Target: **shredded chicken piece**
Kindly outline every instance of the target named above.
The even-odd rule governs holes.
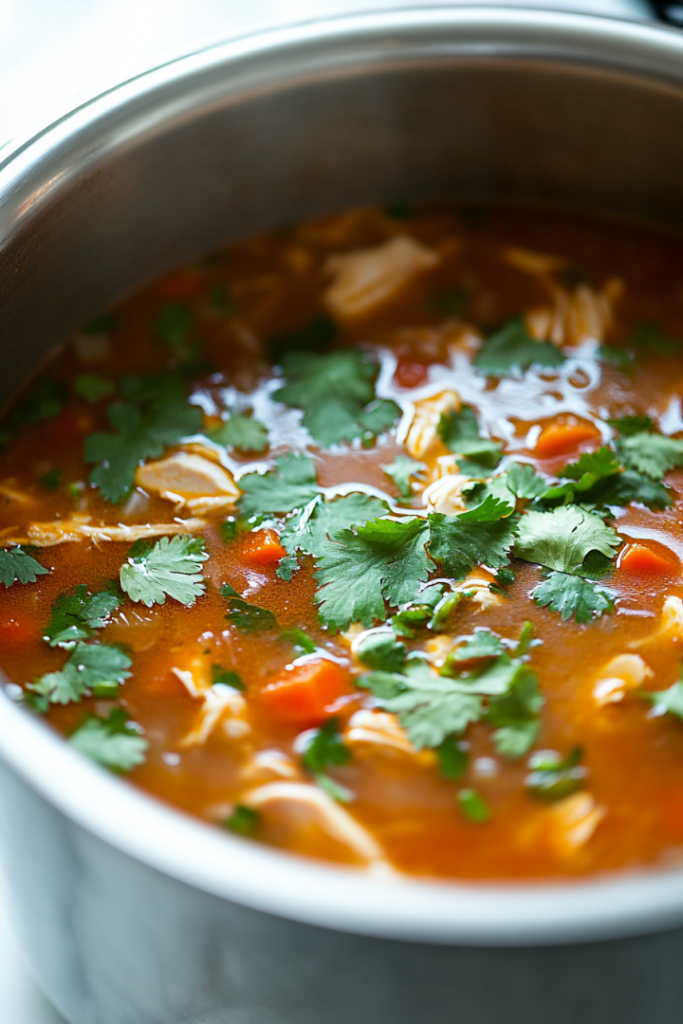
[[[549,275],[563,269],[566,265],[566,259],[558,256],[540,253],[520,247],[506,247],[502,253],[504,261],[522,271],[539,277]]]
[[[632,654],[622,654],[611,659],[603,668],[596,679],[593,689],[593,696],[596,703],[601,706],[622,701],[627,691],[637,689],[648,679],[653,677],[654,673],[640,655]]]
[[[269,749],[255,752],[250,759],[244,764],[240,771],[240,777],[246,781],[255,782],[272,781],[278,779],[301,779],[301,773],[294,761],[282,751],[275,749]]]
[[[547,811],[551,819],[551,843],[561,855],[570,856],[574,854],[590,840],[596,829],[606,815],[606,809],[598,804],[590,793],[583,791],[572,794],[554,805]]]
[[[490,589],[495,580],[494,576],[482,568],[477,567],[461,582],[452,589],[470,594],[470,599],[479,606],[479,611],[484,611],[489,608],[501,604],[503,600],[502,596]]]
[[[423,501],[429,512],[435,512],[450,515],[455,515],[467,509],[462,494],[464,486],[471,482],[471,478],[463,474],[455,473],[443,477],[428,486],[423,492]]]
[[[385,712],[366,709],[360,709],[351,716],[343,738],[349,746],[367,745],[374,746],[383,746],[402,753],[417,754],[417,750],[410,741],[405,731],[399,723],[395,715]]]
[[[420,400],[415,403],[413,418],[405,442],[406,448],[410,456],[417,459],[422,459],[432,448],[441,443],[438,433],[438,427],[441,416],[451,412],[458,412],[461,407],[460,397],[453,391],[444,391],[437,395]]]
[[[662,639],[676,640],[683,639],[683,602],[679,596],[669,595],[664,600],[659,627],[650,635],[633,642],[628,646],[635,649],[654,643],[661,643]]]
[[[0,495],[9,503],[14,503],[24,505],[35,503],[35,498],[25,492],[20,490],[15,486],[16,482],[14,478],[8,478],[0,482]]]
[[[0,546],[15,544],[33,545],[37,547],[49,547],[68,542],[74,542],[90,538],[95,544],[105,541],[112,542],[131,543],[139,539],[168,535],[199,533],[208,525],[206,520],[200,518],[178,519],[171,523],[155,524],[104,526],[89,525],[92,517],[87,515],[74,516],[70,519],[31,523],[22,531],[17,532],[17,528],[11,527],[0,532]]]
[[[252,731],[247,719],[247,703],[241,693],[229,686],[222,684],[211,685],[208,662],[201,658],[193,658],[189,668],[173,667],[171,671],[186,688],[191,697],[203,701],[195,725],[180,743],[184,747],[204,744],[217,725],[221,722],[226,736],[231,739],[242,739]]]
[[[307,222],[296,227],[296,234],[298,238],[305,242],[330,246],[340,246],[351,243],[356,236],[359,229],[371,221],[376,221],[377,215],[375,209],[363,208],[358,208]]]
[[[365,316],[395,297],[418,275],[439,263],[439,256],[408,236],[399,235],[377,247],[332,257],[326,266],[334,279],[324,294],[325,303],[332,314],[342,320]]]
[[[429,638],[425,644],[425,652],[427,655],[427,659],[434,669],[440,669],[445,662],[454,645],[454,640],[452,636],[447,634],[439,634]]]
[[[168,458],[152,462],[139,467],[136,472],[136,483],[147,491],[158,493],[163,498],[173,502],[177,508],[185,508],[194,513],[203,514],[233,506],[240,493],[231,474],[216,462],[198,454],[183,452],[178,452]]]
[[[297,805],[301,808],[308,810],[320,828],[332,838],[352,851],[360,861],[369,867],[391,870],[381,848],[372,835],[326,793],[315,786],[295,781],[281,781],[268,783],[246,794],[242,801],[248,806],[258,809],[279,804],[285,805]]]

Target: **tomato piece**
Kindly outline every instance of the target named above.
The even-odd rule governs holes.
[[[38,623],[28,616],[14,616],[0,622],[0,651],[17,650],[29,646],[38,639],[40,630]]]
[[[316,659],[293,668],[265,687],[260,696],[261,703],[272,716],[283,722],[303,726],[313,726],[321,723],[334,712],[333,703],[343,695],[350,692],[350,672],[335,662],[325,659]]]
[[[595,426],[589,424],[553,423],[545,427],[542,431],[535,446],[534,453],[539,459],[548,459],[574,452],[582,443],[599,438],[600,433]]]
[[[635,543],[628,545],[621,554],[617,563],[617,568],[634,575],[674,575],[678,572],[680,567],[678,561],[672,553],[667,555],[661,554],[646,545]]]
[[[272,529],[261,529],[248,534],[245,538],[242,551],[243,558],[254,567],[273,568],[287,555],[287,551],[280,543],[278,534]]]

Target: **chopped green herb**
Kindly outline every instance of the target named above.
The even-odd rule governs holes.
[[[302,759],[305,766],[313,775],[317,776],[323,773],[329,768],[344,765],[350,760],[351,755],[343,740],[337,719],[330,717],[320,729],[313,731],[306,736],[306,744],[303,752]]]
[[[72,594],[64,593],[58,596],[52,607],[52,617],[42,637],[52,647],[71,647],[78,641],[92,638],[94,631],[104,627],[112,613],[120,606],[122,599],[114,590],[108,589],[90,594],[85,584],[78,584]]]
[[[287,353],[295,351],[301,352],[318,351],[332,342],[338,334],[338,328],[335,322],[326,315],[319,315],[299,330],[288,332],[272,337],[267,343],[267,349],[271,362],[278,365]]]
[[[536,473],[531,465],[513,462],[503,477],[509,490],[517,497],[521,499],[535,499],[545,494],[549,486],[544,477]]]
[[[529,750],[536,740],[539,732],[539,714],[543,704],[543,699],[538,690],[537,675],[523,664],[517,670],[507,692],[492,697],[485,714],[486,722],[494,728],[493,740],[497,753],[511,760],[521,757]],[[510,660],[513,666],[521,664],[516,660]]]
[[[410,483],[411,477],[418,477],[426,468],[425,464],[419,461],[415,460],[403,455],[398,455],[392,464],[382,466],[383,470],[393,481],[399,492],[399,496],[404,500],[408,500],[414,497]]]
[[[638,432],[622,438],[615,443],[616,452],[625,466],[657,481],[672,469],[683,466],[683,440],[679,440],[659,434],[646,432]]]
[[[467,769],[469,750],[469,744],[450,735],[435,749],[442,777],[451,780],[456,780],[462,777]]]
[[[139,729],[130,722],[127,714],[122,708],[114,708],[105,719],[89,714],[68,740],[72,747],[98,764],[115,772],[126,772],[144,763],[148,743],[140,734]]]
[[[278,640],[290,642],[304,654],[311,654],[318,650],[318,646],[314,640],[302,629],[296,627],[284,631],[278,636]]]
[[[487,339],[474,361],[474,366],[489,375],[503,376],[521,372],[535,365],[552,368],[556,368],[565,362],[565,358],[559,350],[549,342],[538,342],[529,336],[521,319],[514,318]]]
[[[676,682],[670,687],[664,690],[656,691],[640,691],[639,696],[649,701],[657,712],[662,713],[669,713],[683,720],[683,671],[682,671],[680,680]]]
[[[427,628],[431,630],[436,630],[440,629],[465,597],[465,592],[454,590],[443,595],[434,608],[434,612],[427,623]]]
[[[242,514],[248,517],[262,512],[274,512],[283,513],[302,508],[318,495],[318,489],[314,462],[309,456],[289,453],[276,459],[274,469],[262,474],[254,473],[242,476],[238,484],[243,492],[238,503]]]
[[[262,422],[250,416],[234,413],[222,425],[209,431],[207,435],[214,443],[247,451],[263,452],[268,446],[268,430]]]
[[[384,630],[379,632],[372,633],[363,639],[358,648],[358,658],[366,668],[373,670],[394,671],[400,671],[406,661],[407,649],[403,643],[397,641],[394,632]]]
[[[563,799],[582,788],[588,771],[580,765],[582,752],[580,747],[574,747],[564,759],[555,751],[536,751],[529,759],[530,772],[526,781],[526,786],[530,793],[538,799],[548,802],[553,802]]]
[[[303,424],[315,440],[326,447],[362,436],[367,432],[378,435],[393,425],[400,414],[400,409],[393,401],[376,399],[374,383],[379,367],[364,354],[352,349],[344,349],[325,355],[303,352],[293,352],[283,358],[282,365],[288,383],[273,394],[275,400],[304,411]]]
[[[235,808],[232,814],[224,823],[225,828],[239,835],[247,837],[253,837],[258,831],[260,824],[260,817],[258,812],[254,809],[245,805],[238,804]]]
[[[623,370],[628,370],[633,366],[634,360],[634,356],[632,352],[626,349],[617,347],[610,345],[602,345],[597,348],[596,353],[597,357],[602,361],[610,363]]]
[[[533,590],[534,601],[540,606],[547,606],[552,611],[560,613],[563,622],[573,615],[577,623],[585,624],[614,609],[614,596],[611,590],[579,576],[556,571],[550,571],[543,582]]]
[[[79,701],[90,690],[95,697],[116,698],[119,684],[130,677],[131,660],[119,647],[102,644],[89,644],[78,642],[74,647],[67,662],[61,670],[45,674],[27,686],[32,695],[31,702],[36,709],[42,712],[46,711],[50,703],[66,704]]]
[[[489,807],[482,797],[473,789],[468,788],[459,791],[456,798],[458,807],[463,816],[470,822],[476,824],[482,824],[486,823],[490,820],[491,814]]]
[[[63,473],[62,469],[55,469],[46,473],[40,477],[39,481],[42,487],[47,491],[54,492],[58,490],[60,486]]]
[[[608,558],[614,558],[614,549],[622,542],[617,533],[597,516],[575,506],[565,506],[546,512],[531,511],[520,518],[519,535],[515,541],[514,553],[517,557],[563,573],[573,573],[581,566],[589,552],[596,550]]]
[[[495,569],[503,567],[509,560],[509,553],[519,531],[518,523],[510,514],[510,506],[503,501],[490,496],[476,508],[455,516],[447,516],[437,513],[429,515],[430,535],[429,550],[432,557],[450,574],[457,578],[464,578],[475,565],[483,564]]]
[[[222,685],[230,687],[239,691],[244,691],[246,687],[238,673],[232,670],[228,670],[219,664],[211,664],[211,686]]]
[[[473,635],[461,638],[457,646],[448,657],[444,665],[443,674],[449,674],[454,663],[479,659],[494,658],[504,653],[504,648],[500,637],[486,627],[477,627]]]
[[[618,418],[612,418],[607,421],[610,426],[620,432],[623,437],[654,429],[654,424],[650,417],[640,414],[635,415],[629,415]]]
[[[221,587],[221,595],[227,599],[229,609],[225,618],[243,632],[250,633],[273,630],[277,628],[277,622],[276,617],[272,611],[249,603],[240,597],[233,588],[226,584]]]
[[[48,570],[38,562],[21,546],[0,549],[0,582],[6,587],[11,587],[16,581],[22,584],[35,583],[38,576],[47,574]]]
[[[327,775],[322,773],[316,773],[314,777],[316,784],[332,798],[339,803],[346,804],[352,802],[354,798],[354,794],[347,788],[341,785]]]
[[[166,344],[181,358],[186,358],[190,351],[188,344],[189,335],[192,328],[192,315],[188,306],[184,303],[174,302],[163,306],[154,323],[154,331],[157,337]]]
[[[98,374],[92,373],[85,373],[76,377],[74,381],[74,392],[80,397],[93,404],[110,395],[116,390],[115,385],[112,381]]]
[[[85,441],[84,458],[86,462],[97,463],[89,478],[107,500],[117,503],[123,501],[133,488],[136,468],[147,458],[159,458],[166,446],[175,444],[183,437],[197,433],[201,430],[202,414],[200,408],[188,404],[182,379],[174,373],[160,373],[147,376],[130,376],[122,378],[121,389],[125,401],[116,401],[108,406],[107,417],[115,432],[101,432],[90,435]]]
[[[120,570],[120,584],[123,591],[135,602],[141,602],[150,607],[155,604],[165,604],[166,595],[185,605],[190,605],[205,592],[205,582],[201,570],[202,563],[208,558],[203,539],[184,535],[178,535],[170,538],[163,537],[153,545],[138,542],[130,549],[127,561]]]
[[[454,412],[441,416],[438,426],[438,432],[445,445],[452,451],[477,462],[488,469],[485,475],[490,475],[490,470],[494,468],[500,460],[503,446],[498,442],[480,438],[475,412],[469,407],[465,406],[458,412]]]
[[[534,626],[532,622],[526,621],[523,626],[520,635],[515,654],[517,658],[523,657],[528,651],[534,636]]]
[[[427,586],[419,593],[414,602],[408,602],[392,617],[391,622],[392,627],[397,635],[410,639],[414,639],[419,629],[423,627],[438,628],[438,625],[431,625],[436,619],[436,609],[440,607],[444,599],[444,587],[440,584]],[[445,598],[452,597],[448,593]]]

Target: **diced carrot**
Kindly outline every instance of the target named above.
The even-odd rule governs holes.
[[[534,453],[538,458],[548,459],[568,454],[576,450],[582,443],[596,439],[600,436],[597,428],[589,424],[553,423],[543,429],[535,446]]]
[[[32,618],[25,617],[10,617],[0,622],[0,651],[15,650],[27,647],[36,641],[39,635],[39,626]]]
[[[617,564],[618,568],[634,575],[666,575],[670,576],[676,574],[679,568],[679,564],[673,553],[666,556],[643,544],[629,544],[620,556]]]
[[[273,529],[262,529],[246,535],[242,551],[243,556],[246,561],[255,566],[269,568],[275,567],[287,554],[286,549],[280,544],[278,535]]]
[[[304,726],[313,726],[320,723],[334,711],[332,705],[340,697],[350,691],[350,673],[340,665],[327,659],[317,659],[312,661],[296,666],[265,687],[260,696],[261,701],[267,711],[282,722]]]
[[[202,281],[199,276],[188,271],[179,270],[169,274],[160,280],[157,286],[157,290],[162,297],[171,300],[178,300],[188,298],[198,293],[202,285]]]

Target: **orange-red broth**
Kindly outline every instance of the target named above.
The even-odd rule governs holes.
[[[540,577],[537,567],[516,562],[517,579],[504,602],[483,612],[465,600],[448,628],[455,637],[482,625],[514,638],[529,619],[543,644],[532,648],[531,659],[545,702],[537,747],[562,751],[581,745],[589,790],[604,816],[585,843],[563,844],[552,805],[540,803],[526,790],[527,757],[513,763],[496,756],[486,725],[469,728],[469,768],[458,783],[441,778],[432,753],[408,756],[370,749],[330,773],[355,796],[346,810],[374,836],[391,866],[416,875],[483,879],[564,876],[670,861],[683,854],[683,724],[670,716],[653,718],[638,697],[598,709],[591,694],[597,672],[614,655],[637,648],[654,671],[653,689],[671,685],[680,672],[681,651],[674,640],[631,647],[656,633],[664,595],[683,595],[679,560],[683,474],[674,471],[666,479],[681,500],[669,511],[653,512],[633,504],[617,522],[620,532],[633,525],[653,531],[646,542],[672,552],[669,576],[615,572],[610,584],[618,591],[617,611],[585,626],[535,606],[528,593]],[[210,260],[180,269],[119,304],[109,352],[94,366],[84,365],[69,342],[49,360],[49,374],[68,386],[76,374],[92,370],[113,378],[125,372],[151,372],[173,361],[151,328],[161,306],[170,300],[188,303],[205,356],[217,370],[192,381],[192,392],[214,392],[227,385],[246,392],[263,390],[274,373],[264,354],[263,339],[300,327],[320,312],[329,254],[378,244],[403,232],[440,251],[440,262],[370,317],[342,328],[338,343],[362,347],[398,363],[392,383],[398,400],[411,400],[430,379],[458,385],[447,373],[454,335],[430,300],[454,288],[467,292],[466,321],[482,330],[548,301],[539,280],[505,263],[503,249],[511,245],[562,256],[596,288],[615,275],[625,283],[610,341],[618,344],[640,321],[654,321],[671,336],[683,333],[683,249],[678,240],[630,226],[542,212],[503,211],[485,214],[430,207],[402,222],[375,210],[274,232],[233,245]],[[251,787],[247,769],[257,751],[276,750],[301,763],[293,745],[302,727],[278,721],[259,703],[259,693],[292,659],[292,648],[272,634],[245,634],[227,623],[218,585],[230,583],[250,600],[274,611],[282,628],[300,626],[332,653],[349,660],[349,644],[318,626],[313,598],[315,587],[309,562],[288,583],[243,561],[245,537],[226,545],[220,537],[220,518],[204,534],[210,557],[203,569],[212,586],[190,609],[170,600],[151,609],[125,602],[97,639],[129,645],[134,674],[121,688],[121,704],[144,729],[149,745],[146,763],[129,774],[130,781],[174,805],[209,821],[223,821]],[[44,549],[37,556],[51,572],[33,584],[0,589],[0,666],[19,686],[63,664],[65,655],[40,640],[54,598],[81,582],[96,589],[118,574],[129,545],[83,541]],[[107,427],[104,402],[94,406],[71,396],[58,418],[24,428],[0,455],[0,478],[32,498],[24,507],[6,498],[0,506],[0,529],[72,515],[75,503],[64,485],[53,495],[39,486],[40,476],[60,467],[63,481],[88,480],[82,453],[84,436]],[[570,382],[575,411],[623,413],[672,408],[683,389],[681,361],[654,353],[629,377],[612,365],[595,361],[593,388],[582,370]],[[252,733],[237,743],[216,729],[202,746],[181,746],[197,717],[197,705],[171,670],[199,653],[238,672],[245,684]],[[401,450],[392,431],[367,449],[357,445],[327,452],[310,445],[322,486],[354,481],[397,495],[382,468]],[[536,415],[523,384],[516,387],[511,409],[506,384],[488,380],[479,417],[500,437],[495,425],[507,420],[514,428],[508,449],[534,461],[524,442],[531,425],[551,423],[559,394],[556,374],[544,373],[546,410]],[[308,818],[280,812],[262,814],[259,839],[301,853],[355,863],[356,857]],[[112,703],[85,698],[81,703],[51,708],[46,719],[61,732],[75,729],[87,710],[106,714]],[[458,813],[454,794],[465,785],[476,788],[492,810],[487,824],[474,824]],[[117,523],[123,514],[91,488],[79,500],[96,522]],[[152,497],[138,521],[168,521],[172,516],[168,502]],[[225,286],[238,314],[223,316],[208,300],[216,284]],[[600,442],[590,440],[538,466],[549,473]],[[284,426],[292,415],[272,409],[271,448],[259,458],[271,459],[288,448],[277,444],[279,415]],[[368,699],[351,688],[337,710],[342,723]]]

